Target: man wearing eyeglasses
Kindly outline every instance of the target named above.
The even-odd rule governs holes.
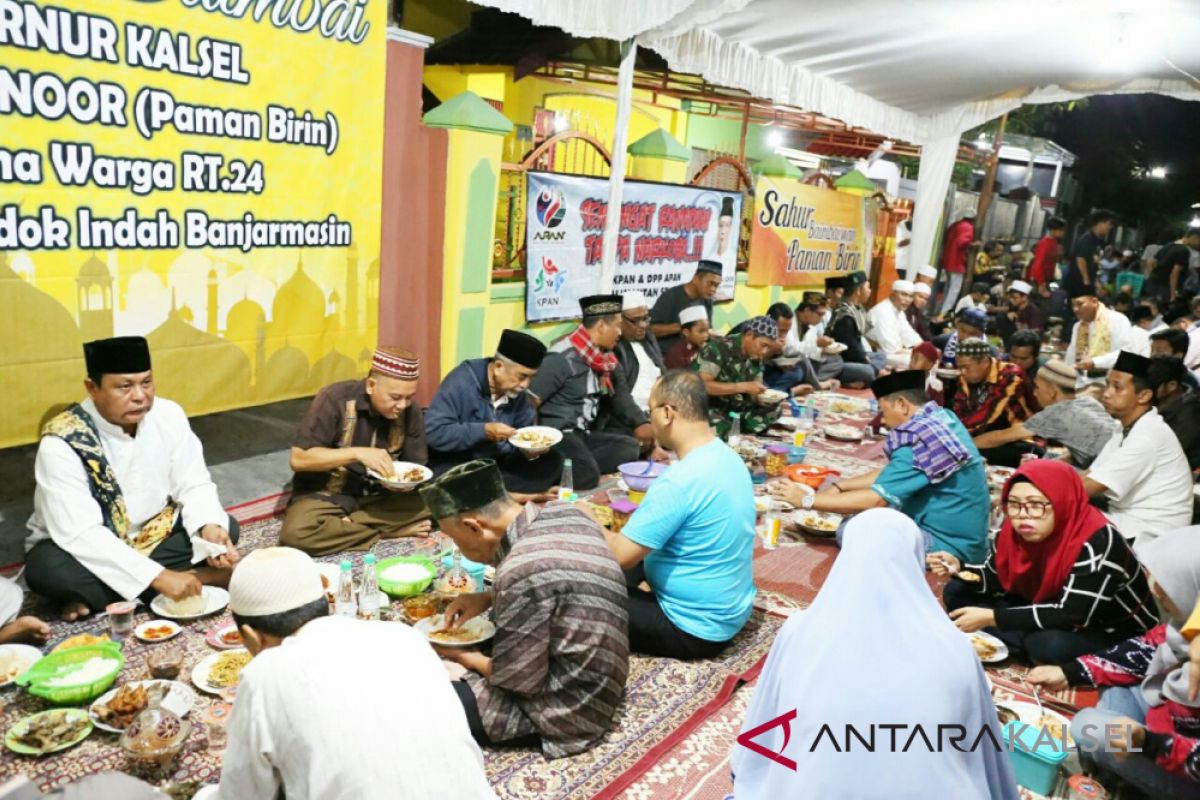
[[[623,371],[634,401],[641,410],[648,411],[651,389],[664,370],[663,353],[650,327],[650,310],[645,296],[639,291],[629,291],[622,296],[621,338],[615,349],[618,362],[617,369]]]

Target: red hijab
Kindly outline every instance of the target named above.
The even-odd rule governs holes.
[[[1039,542],[1028,542],[1016,533],[1010,520],[1006,518],[996,540],[995,564],[999,579],[1004,589],[1033,603],[1045,603],[1058,597],[1086,541],[1098,530],[1108,524],[1107,518],[1097,509],[1090,505],[1083,483],[1075,469],[1063,462],[1054,460],[1033,460],[1022,465],[1010,478],[1003,489],[1001,503],[1006,502],[1011,488],[1016,480],[1024,478],[1049,498],[1055,514],[1055,529],[1050,536]]]

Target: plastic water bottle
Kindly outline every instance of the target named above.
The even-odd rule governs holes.
[[[573,480],[573,464],[571,459],[564,459],[563,465],[562,476],[560,482],[558,494],[558,500],[566,502],[570,502],[574,500]]]
[[[729,446],[735,446],[741,441],[741,423],[740,414],[736,412],[730,412],[731,423],[727,440]]]
[[[335,605],[336,615],[354,617],[357,612],[353,582],[353,574],[351,560],[345,559],[340,562],[340,568],[338,588]]]
[[[361,580],[358,601],[358,616],[363,619],[376,620],[380,619],[380,611],[379,592],[376,569],[376,559],[374,553],[368,553],[363,558],[363,574]]]

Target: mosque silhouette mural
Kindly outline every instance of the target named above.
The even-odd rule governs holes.
[[[253,269],[216,251],[0,252],[0,386],[0,447],[36,441],[42,422],[66,404],[84,397],[82,342],[117,335],[146,335],[151,346],[157,393],[181,403],[191,416],[308,395],[328,383],[364,375],[377,337],[380,262],[377,256],[363,267],[356,245],[345,249],[284,250],[255,253]]]

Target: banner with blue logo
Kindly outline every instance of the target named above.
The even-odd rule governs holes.
[[[663,290],[690,280],[700,260],[714,260],[723,263],[723,279],[716,300],[732,300],[742,215],[742,194],[699,187],[625,181],[613,292],[621,295],[636,290],[644,294],[651,305]],[[526,233],[527,271],[526,317],[529,322],[567,319],[579,316],[579,298],[600,292],[601,258],[608,194],[608,179],[535,172],[527,174]]]

